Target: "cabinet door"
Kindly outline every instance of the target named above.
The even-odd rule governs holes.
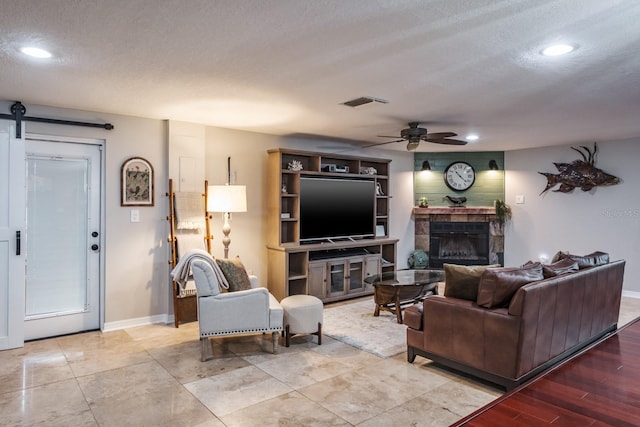
[[[308,265],[308,284],[309,294],[318,298],[322,299],[326,297],[326,292],[325,288],[326,284],[326,279],[327,265],[325,261],[320,262],[310,262]]]
[[[329,286],[327,290],[327,296],[335,296],[344,295],[346,292],[345,286],[346,282],[347,270],[347,263],[343,260],[339,261],[335,261],[327,263],[328,276]]]
[[[376,275],[381,273],[381,256],[378,254],[374,255],[370,255],[365,257],[364,271],[365,279],[371,276]],[[373,286],[370,284],[365,284],[366,290],[369,291],[373,289]]]
[[[364,258],[352,258],[347,261],[347,280],[348,286],[347,293],[353,293],[362,292],[364,289]]]

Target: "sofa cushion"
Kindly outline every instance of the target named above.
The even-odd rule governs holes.
[[[558,251],[554,256],[552,262],[568,258],[573,260],[578,263],[578,268],[581,269],[607,264],[609,263],[609,254],[604,252],[599,251],[595,251],[589,254],[581,256],[573,254],[566,252]]]
[[[543,279],[542,266],[540,263],[532,263],[521,267],[487,268],[483,273],[479,282],[477,304],[487,308],[503,307],[508,305],[511,299],[517,290],[524,285],[531,282]]]
[[[497,267],[501,266],[497,264],[491,265],[477,265],[467,266],[445,263],[443,266],[445,274],[445,289],[444,293],[445,297],[450,297],[473,301],[477,301],[478,291],[478,287],[481,276],[486,269],[492,267]]]
[[[229,284],[229,292],[251,289],[251,282],[244,266],[239,257],[236,257],[232,259],[216,259],[216,261],[223,273]]]
[[[547,265],[543,265],[543,276],[546,278],[553,277],[564,274],[573,272],[578,271],[579,267],[577,261],[569,258],[565,258],[558,261],[554,263]]]

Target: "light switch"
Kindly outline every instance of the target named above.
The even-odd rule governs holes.
[[[135,223],[140,222],[140,214],[138,209],[132,209],[130,212],[130,222]]]
[[[525,203],[525,199],[524,195],[516,195],[515,200],[516,200],[516,204],[523,204]]]

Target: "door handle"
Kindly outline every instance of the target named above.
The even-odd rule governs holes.
[[[21,255],[21,231],[17,230],[19,231],[16,231],[16,255],[19,256]]]

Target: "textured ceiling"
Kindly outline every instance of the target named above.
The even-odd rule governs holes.
[[[640,137],[640,2],[629,0],[269,0],[90,0],[0,0],[0,99],[86,110],[182,121],[280,135],[294,135],[367,144],[388,141],[376,135],[396,135],[410,121],[423,121],[430,132],[453,131],[464,137],[469,132],[480,134],[480,140],[460,148],[422,142],[419,151],[466,150],[505,150],[561,144],[587,143]],[[563,41],[580,45],[576,51],[563,57],[543,57],[538,52],[549,43]],[[30,44],[46,48],[55,56],[50,60],[32,60],[19,53],[19,47]],[[367,94],[390,102],[349,109],[342,102]],[[385,148],[404,150],[405,143],[393,143]]]

